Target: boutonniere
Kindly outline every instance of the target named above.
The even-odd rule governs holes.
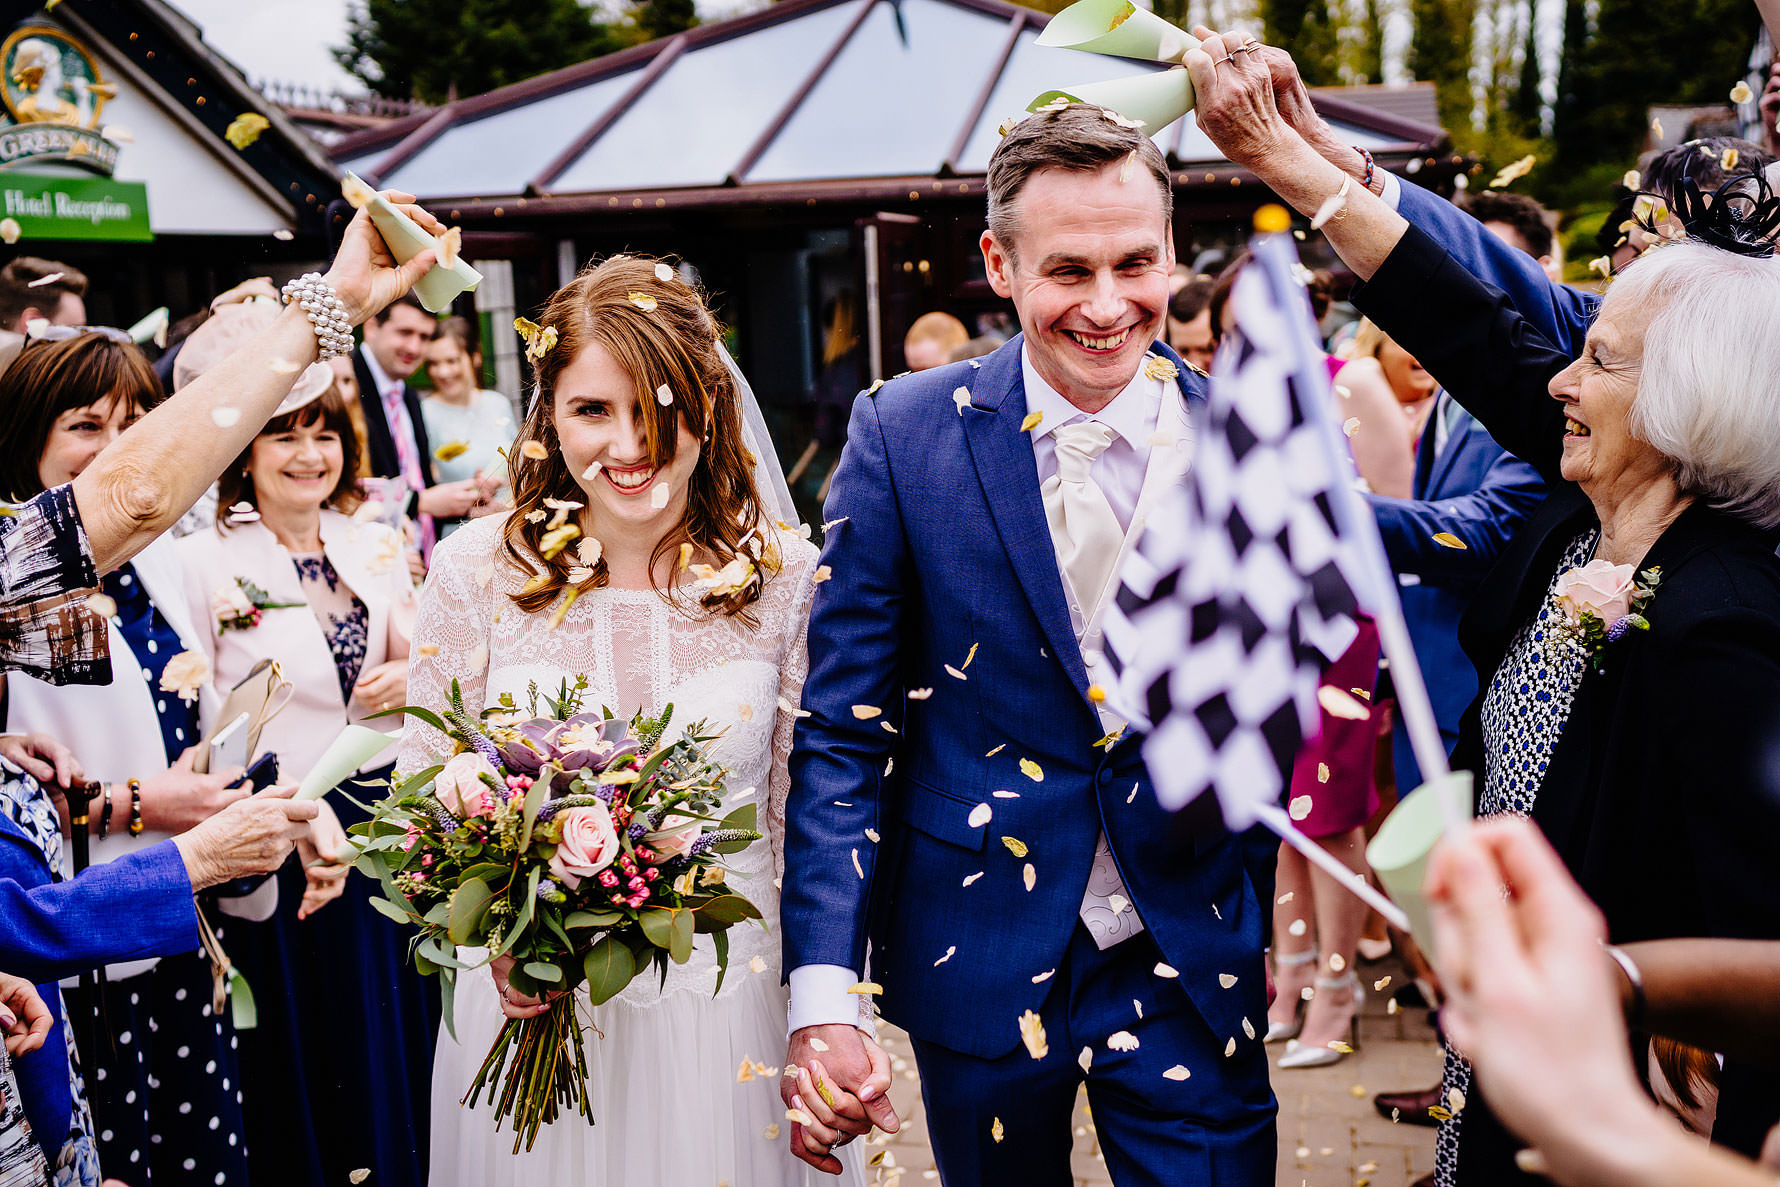
[[[225,583],[212,592],[211,607],[216,620],[219,634],[232,630],[246,630],[258,626],[265,610],[305,606],[304,602],[286,603],[274,601],[268,593],[244,577],[236,577],[232,583]]]
[[[1661,567],[1652,567],[1634,575],[1633,565],[1616,565],[1598,559],[1559,575],[1551,596],[1566,620],[1562,633],[1589,656],[1591,665],[1598,671],[1604,666],[1606,645],[1624,637],[1631,630],[1649,630],[1650,624],[1644,612],[1661,583]]]

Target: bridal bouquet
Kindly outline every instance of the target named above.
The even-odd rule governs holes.
[[[448,1026],[457,971],[511,956],[510,985],[530,997],[562,995],[541,1017],[506,1022],[464,1100],[472,1106],[486,1088],[496,1108],[496,1124],[513,1119],[516,1153],[567,1105],[593,1121],[586,1091],[586,1063],[576,990],[584,986],[593,1005],[610,1000],[648,965],[665,978],[668,962],[685,963],[698,933],[711,934],[718,959],[718,986],[727,967],[727,929],[761,914],[752,903],[728,890],[719,857],[759,840],[752,803],[718,818],[727,772],[708,755],[709,737],[697,723],[669,744],[661,740],[674,710],[626,721],[581,710],[583,677],[542,702],[533,686],[528,717],[509,697],[477,718],[466,711],[455,681],[444,716],[416,707],[398,708],[453,738],[458,752],[446,762],[407,776],[397,773],[367,822],[354,827],[359,869],[378,878],[383,892],[371,904],[385,915],[420,928],[413,955],[420,972],[440,974]],[[486,949],[486,958],[469,966],[458,959],[457,946]]]

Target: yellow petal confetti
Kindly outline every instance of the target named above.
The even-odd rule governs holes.
[[[1022,774],[1035,782],[1042,782],[1044,778],[1044,773],[1040,765],[1030,759],[1022,758],[1019,761],[1019,768]]]
[[[450,461],[462,455],[468,451],[470,445],[466,442],[461,440],[447,442],[439,446],[434,452],[435,458],[440,461]]]
[[[793,1108],[786,1110],[786,1119],[807,1128],[813,1124],[812,1118],[801,1110]]]
[[[1312,808],[1312,799],[1308,794],[1291,798],[1288,806],[1289,816],[1295,821],[1302,821],[1308,816]]]
[[[960,385],[953,393],[953,399],[959,416],[962,416],[963,411],[971,403],[971,394],[968,388]]]
[[[1004,1139],[1004,1128],[1001,1119],[997,1116],[992,1119],[991,1134],[992,1140],[999,1145]]]
[[[0,241],[8,245],[15,244],[21,236],[23,230],[17,220],[10,217],[0,218]]]
[[[856,719],[863,720],[870,720],[881,715],[881,709],[875,706],[861,705],[853,705],[852,712]]]
[[[1165,979],[1174,979],[1179,977],[1178,971],[1168,964],[1159,962],[1154,967],[1152,971],[1153,975]]]
[[[1460,538],[1449,532],[1440,532],[1433,535],[1433,541],[1446,548],[1458,550],[1468,550],[1468,545]]]
[[[1021,1038],[1031,1058],[1037,1061],[1045,1058],[1049,1051],[1045,1030],[1039,1015],[1029,1009],[1017,1019]]]
[[[1537,156],[1529,154],[1503,168],[1489,184],[1487,188],[1492,189],[1504,188],[1525,175],[1537,164]]]
[[[1226,973],[1219,973],[1219,982],[1222,988],[1227,989],[1232,988],[1238,981],[1237,975]]]
[[[1448,1109],[1440,1105],[1429,1106],[1427,1112],[1429,1117],[1437,1121],[1446,1121],[1451,1119],[1453,1115]]]
[[[1016,838],[1003,835],[1000,839],[1003,845],[1017,858],[1025,858],[1029,852],[1028,846],[1022,841]]]
[[[1139,1049],[1140,1043],[1136,1036],[1125,1030],[1120,1030],[1109,1036],[1106,1042],[1109,1049],[1114,1051],[1127,1052]]]
[[[462,233],[461,228],[454,226],[436,238],[437,248],[437,259],[441,267],[451,269],[456,267],[462,246]]]
[[[1102,108],[1101,113],[1104,119],[1120,127],[1131,130],[1141,129],[1145,125],[1145,121],[1126,117],[1117,112]]]
[[[1350,1086],[1349,1091],[1350,1095],[1357,1099],[1363,1099],[1367,1093],[1364,1085],[1358,1084]],[[1370,1164],[1373,1170],[1376,1170],[1376,1164]]]
[[[1107,694],[1102,686],[1095,684],[1089,687],[1087,695],[1090,702],[1097,705],[1105,702],[1107,698]]]
[[[248,112],[236,117],[225,129],[224,138],[237,150],[243,150],[252,145],[270,125],[269,119],[256,112]]]
[[[745,1056],[742,1060],[736,1076],[736,1083],[750,1083],[756,1079],[751,1058]]]
[[[416,649],[422,656],[435,656],[439,654],[440,648],[438,644],[419,644]]]
[[[776,1123],[772,1123],[765,1127],[763,1131],[763,1136],[766,1140],[773,1141],[777,1140],[781,1135],[781,1131],[780,1126]]]
[[[1025,888],[1029,892],[1034,889],[1036,881],[1036,872],[1034,866],[1030,863],[1026,863],[1023,867],[1022,875]]]
[[[1166,1070],[1163,1074],[1164,1078],[1175,1082],[1184,1081],[1190,1077],[1190,1071],[1182,1065],[1177,1064]]]
[[[1724,148],[1721,158],[1723,169],[1728,170],[1736,170],[1740,157],[1739,151],[1735,146]]]
[[[95,592],[82,602],[85,608],[102,618],[109,618],[117,613],[117,605],[114,599],[101,592]]]
[[[1022,421],[1020,428],[1020,432],[1029,432],[1039,426],[1043,420],[1043,411],[1034,411],[1027,414]]]
[[[883,993],[882,986],[874,982],[859,982],[849,988],[848,993],[868,996],[879,995]]]
[[[1370,717],[1370,710],[1346,691],[1329,685],[1325,685],[1318,688],[1317,698],[1319,705],[1333,717],[1351,720],[1365,720]]]
[[[656,310],[659,301],[653,296],[645,293],[635,292],[630,292],[627,299],[636,307],[644,312],[652,312]]]
[[[1741,105],[1749,103],[1753,97],[1753,92],[1745,81],[1738,81],[1731,90],[1729,95],[1731,102]]]
[[[985,757],[993,757],[1006,747],[1006,743],[1002,743],[993,748],[985,754]]]
[[[534,460],[545,460],[549,455],[547,448],[540,442],[534,439],[528,439],[520,445],[520,453],[526,458]]]
[[[1179,375],[1179,369],[1172,361],[1161,355],[1151,355],[1146,358],[1144,366],[1144,374],[1151,380],[1163,382],[1175,381]]]
[[[992,807],[986,803],[981,803],[972,808],[967,818],[968,825],[973,828],[983,827],[992,820]]]
[[[961,670],[967,670],[973,660],[978,650],[979,644],[973,643],[961,667]]]

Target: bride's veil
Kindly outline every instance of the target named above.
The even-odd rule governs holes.
[[[763,509],[769,517],[788,526],[796,527],[799,518],[767,425],[748,379],[719,340],[715,345],[737,388],[741,407],[744,445],[756,459],[753,476]]]

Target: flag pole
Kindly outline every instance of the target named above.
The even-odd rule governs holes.
[[[1412,931],[1409,920],[1404,910],[1368,883],[1363,875],[1347,867],[1314,840],[1303,833],[1287,814],[1274,804],[1264,804],[1257,809],[1260,821],[1298,852],[1379,913],[1390,924],[1406,934]]]

